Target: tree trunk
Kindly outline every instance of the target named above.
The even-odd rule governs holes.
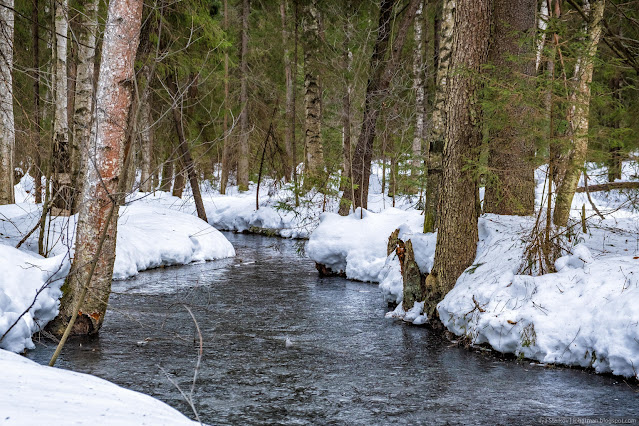
[[[557,189],[557,193],[553,218],[554,225],[562,227],[566,226],[569,218],[571,205],[586,158],[588,147],[589,107],[591,91],[590,87],[594,66],[594,60],[602,30],[602,22],[605,4],[605,0],[593,0],[589,7],[584,7],[584,12],[588,18],[587,27],[587,43],[575,66],[575,85],[574,90],[570,98],[569,126],[571,149],[565,157],[564,174]]]
[[[14,171],[13,160],[15,140],[15,123],[13,109],[13,85],[12,81],[13,55],[14,23],[13,0],[4,0],[4,7],[0,7],[0,124],[0,205],[14,203]]]
[[[224,58],[224,107],[223,130],[223,143],[222,166],[220,181],[220,193],[224,195],[228,184],[231,152],[230,142],[228,132],[229,93],[229,59],[228,50],[225,49]],[[224,0],[224,31],[229,31],[228,22],[228,0]]]
[[[240,116],[240,138],[237,177],[238,186],[240,191],[247,191],[249,182],[249,134],[248,111],[248,57],[248,35],[249,25],[248,21],[250,9],[249,0],[243,0],[242,15],[241,47],[240,64],[240,102],[242,110]]]
[[[63,211],[70,212],[72,207],[71,190],[69,139],[68,108],[67,50],[68,18],[68,0],[61,0],[55,3],[55,68],[54,83],[55,95],[53,165],[53,205]]]
[[[39,9],[39,0],[33,0],[32,17],[33,78],[34,110],[34,120],[35,128],[33,133],[34,171],[33,175],[35,183],[35,203],[42,203],[42,174],[41,137],[41,132],[42,128],[41,123],[40,96],[40,77],[39,44],[40,40]]]
[[[422,39],[422,33],[423,21],[422,16],[423,2],[420,3],[415,15],[414,30],[414,35],[415,45],[413,53],[413,88],[415,92],[415,127],[412,145],[412,161],[411,176],[414,180],[419,177],[422,166],[422,142],[424,134],[424,112],[425,108],[424,83],[424,55]],[[412,186],[417,182],[414,182]]]
[[[340,189],[351,193],[351,198],[353,198],[352,171],[352,137],[351,133],[352,117],[351,105],[353,86],[352,76],[353,56],[350,46],[354,31],[354,27],[352,22],[353,16],[352,4],[349,1],[347,14],[344,29],[345,35],[343,53],[343,77],[345,81],[345,86],[342,101],[342,128],[343,134],[342,155],[343,159],[342,174]],[[347,203],[340,205],[338,213],[343,216],[349,215],[351,205]]]
[[[97,20],[98,4],[97,0],[91,0],[84,3],[84,8],[80,16],[80,20],[77,32],[78,41],[77,62],[77,75],[75,99],[74,104],[73,137],[71,157],[72,163],[72,172],[71,185],[73,193],[73,213],[78,211],[87,167],[88,145],[90,137],[93,111],[94,79],[94,69],[96,50]]]
[[[305,184],[307,188],[318,185],[320,180],[324,173],[324,163],[321,133],[321,94],[319,82],[319,13],[317,9],[316,0],[311,0],[304,9],[303,30],[304,52],[304,80],[305,94],[304,98],[305,110],[305,148],[307,169],[305,175]]]
[[[472,166],[478,161],[481,143],[481,126],[479,106],[477,100],[480,69],[486,60],[490,29],[490,0],[456,0],[456,7],[450,67],[448,78],[446,96],[443,169],[441,193],[439,201],[439,227],[433,268],[426,281],[427,294],[425,310],[431,318],[435,316],[437,303],[452,289],[461,273],[474,261],[478,239],[476,204],[477,179]]]
[[[352,180],[355,189],[351,195],[348,190],[344,192],[341,204],[352,205],[367,208],[368,191],[372,157],[373,143],[375,138],[377,121],[382,103],[388,95],[387,91],[392,77],[397,67],[401,51],[405,42],[408,30],[411,25],[421,0],[411,0],[407,7],[403,10],[403,16],[392,45],[392,49],[389,48],[394,0],[381,0],[377,39],[375,45],[370,64],[370,71],[365,98],[363,118],[361,129],[353,157]],[[390,57],[385,61],[386,54],[390,49]]]
[[[455,22],[455,0],[443,0],[442,5],[441,18],[439,22],[440,31],[435,34],[435,49],[437,53],[436,78],[436,85],[430,133],[428,143],[429,145],[427,163],[428,176],[426,192],[424,222],[424,232],[433,232],[438,226],[439,217],[438,212],[439,196],[441,187],[442,171],[443,138],[446,124],[445,107],[446,95],[452,48],[452,39]]]
[[[59,315],[47,328],[56,335],[61,335],[75,310],[79,310],[72,334],[96,334],[103,323],[110,293],[115,255],[118,209],[121,187],[118,183],[125,152],[124,145],[132,94],[132,80],[134,76],[134,62],[139,36],[143,1],[139,0],[110,0],[107,22],[104,36],[96,98],[96,123],[92,130],[88,153],[90,161],[85,178],[85,190],[79,212],[75,253],[72,269],[63,288]],[[84,301],[80,304],[79,296],[84,285],[91,286]],[[100,251],[99,240],[106,231],[106,239]],[[90,276],[93,262],[97,262],[94,273]],[[113,215],[109,214],[114,207]]]
[[[286,94],[286,104],[285,111],[286,116],[285,123],[286,121],[285,138],[284,142],[286,155],[283,163],[284,177],[287,182],[292,178],[292,170],[296,165],[295,156],[293,150],[293,141],[295,137],[295,115],[294,92],[294,85],[291,61],[291,54],[289,46],[289,38],[288,25],[286,17],[286,0],[281,0],[280,5],[280,10],[282,29],[282,42],[284,50],[284,63]]]
[[[176,197],[181,198],[186,184],[185,173],[185,169],[183,163],[181,159],[175,161],[174,166],[174,173],[175,175],[172,192],[172,196]]]
[[[535,63],[533,59],[533,37],[536,25],[537,0],[494,0],[493,18],[494,22],[488,60],[495,67],[490,74],[491,84],[496,86],[493,99],[500,107],[497,113],[500,123],[497,129],[490,131],[488,166],[491,175],[487,181],[484,202],[484,212],[509,215],[529,215],[534,212],[535,190],[533,157],[535,148],[533,138],[527,124],[533,111],[521,101],[522,94],[518,91],[524,89],[523,97],[532,89],[532,78],[535,74]]]
[[[152,189],[152,168],[153,146],[153,131],[152,126],[153,122],[151,114],[151,83],[153,75],[151,66],[145,65],[142,70],[141,74],[144,80],[143,88],[141,99],[139,122],[140,144],[140,166],[141,170],[140,185],[140,191],[149,193]]]
[[[182,111],[181,107],[182,96],[174,79],[170,77],[169,85],[174,101],[171,107],[179,143],[179,148],[184,169],[181,174],[185,172],[188,177],[197,211],[198,217],[206,222],[208,222],[202,200],[199,185],[195,168],[186,139],[183,126]]]

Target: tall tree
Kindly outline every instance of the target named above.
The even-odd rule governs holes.
[[[68,86],[67,67],[68,45],[68,0],[60,0],[55,2],[55,55],[54,90],[55,94],[54,105],[53,176],[54,205],[60,209],[71,211],[71,188],[69,138],[68,105]]]
[[[83,196],[78,219],[75,254],[71,271],[64,286],[59,315],[48,327],[55,335],[61,335],[72,317],[78,316],[73,328],[73,334],[94,334],[98,332],[104,320],[111,287],[117,230],[118,207],[123,185],[118,185],[125,153],[124,144],[132,97],[132,81],[134,77],[134,59],[139,40],[143,0],[110,0],[108,14],[104,36],[96,98],[95,119],[88,150],[90,166],[87,170]]]
[[[240,138],[238,158],[238,167],[237,176],[238,186],[240,191],[247,191],[249,182],[249,132],[248,109],[248,40],[250,4],[249,0],[243,0],[242,5],[242,20],[241,41],[240,64],[240,102],[242,110],[240,116]]]
[[[35,203],[42,203],[42,158],[40,150],[41,146],[41,133],[40,82],[40,34],[39,11],[39,0],[33,0],[32,15],[31,14],[32,24],[32,46],[33,72],[34,118],[33,145],[36,149],[34,151],[34,170],[33,175],[35,183]]]
[[[13,161],[15,138],[15,125],[13,109],[13,83],[12,79],[13,63],[14,14],[13,8],[14,4],[13,0],[3,0],[0,6],[0,205],[14,203],[14,172]]]
[[[286,106],[285,110],[286,122],[286,128],[284,140],[286,155],[284,163],[284,176],[287,181],[292,178],[292,170],[296,165],[296,160],[293,148],[295,137],[295,83],[293,79],[291,51],[290,52],[289,39],[288,22],[286,13],[287,7],[287,0],[280,0],[280,13],[282,29],[282,43],[283,47],[286,94]]]
[[[441,19],[436,18],[435,33],[436,68],[435,79],[435,96],[428,143],[427,172],[427,182],[424,221],[424,232],[432,232],[438,227],[438,207],[442,173],[442,156],[444,144],[443,142],[446,122],[445,109],[446,95],[452,48],[453,34],[455,22],[455,0],[442,0]]]
[[[222,165],[220,184],[220,193],[225,195],[228,182],[231,159],[231,150],[228,125],[229,107],[229,58],[228,49],[225,49],[224,56],[224,107],[223,130],[223,142]],[[228,6],[228,0],[224,0],[224,24],[224,30],[228,36],[229,27],[228,22],[229,9]]]
[[[441,193],[439,200],[439,227],[433,268],[426,281],[426,302],[425,311],[432,317],[435,313],[437,304],[453,287],[457,279],[466,268],[472,264],[476,253],[478,238],[476,206],[477,180],[473,166],[478,162],[481,143],[481,129],[479,105],[477,99],[480,68],[486,61],[490,31],[490,0],[456,0],[456,7],[450,67],[446,95],[443,169]]]
[[[74,193],[73,200],[73,212],[78,211],[80,197],[76,195],[81,193],[87,166],[87,149],[90,136],[94,89],[94,76],[96,49],[98,0],[90,0],[83,3],[83,9],[79,15],[79,21],[77,31],[78,48],[77,53],[77,73],[73,120],[73,133],[71,157],[72,161],[72,168],[71,186]]]
[[[397,32],[391,45],[390,41],[392,25],[392,12],[397,0],[381,0],[377,37],[370,63],[370,72],[366,91],[362,124],[355,151],[353,156],[352,179],[354,190],[344,192],[341,203],[363,208],[367,208],[368,191],[374,140],[376,133],[376,127],[382,104],[388,95],[388,89],[393,75],[395,71],[410,27],[421,0],[410,0],[407,7],[403,9],[401,22],[397,26]]]
[[[415,15],[414,32],[414,37],[415,45],[413,55],[413,89],[415,92],[415,126],[412,147],[412,163],[411,174],[413,178],[420,174],[422,159],[422,142],[424,134],[424,124],[425,98],[424,94],[425,90],[424,85],[424,54],[422,38],[423,22],[423,2],[420,3]]]
[[[582,51],[577,60],[574,73],[574,86],[569,100],[570,104],[568,116],[570,144],[569,152],[564,155],[564,166],[559,169],[563,171],[559,179],[553,217],[554,224],[558,226],[566,226],[569,218],[571,205],[586,158],[588,147],[589,114],[591,91],[591,85],[598,44],[601,37],[605,0],[593,0],[592,3],[584,2],[583,13],[587,19],[585,28],[586,38]]]
[[[535,147],[532,133],[527,125],[532,115],[531,110],[521,98],[532,91],[532,78],[535,74],[534,45],[535,20],[537,4],[537,0],[494,0],[493,13],[493,29],[488,57],[489,63],[495,67],[490,71],[491,101],[499,105],[496,114],[497,119],[494,128],[489,129],[489,151],[488,164],[490,176],[487,181],[484,202],[484,211],[491,213],[514,215],[528,215],[533,213],[535,197],[534,166],[533,161]]]
[[[320,40],[319,29],[319,11],[315,0],[310,0],[304,9],[303,30],[304,54],[304,82],[305,94],[304,98],[305,112],[305,147],[306,157],[305,162],[308,168],[306,172],[307,183],[316,179],[324,174],[324,159],[321,134],[322,106],[319,69],[321,64],[318,57]]]

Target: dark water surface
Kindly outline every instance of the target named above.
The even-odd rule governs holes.
[[[65,348],[56,366],[102,377],[123,386],[152,395],[193,417],[189,406],[166,374],[188,393],[197,359],[195,326],[184,304],[190,307],[200,327],[204,341],[204,353],[193,398],[202,421],[211,424],[382,424],[537,424],[540,416],[614,416],[639,417],[639,388],[614,378],[571,369],[551,369],[498,359],[450,345],[426,329],[383,318],[388,308],[376,286],[337,278],[319,278],[312,262],[297,255],[295,241],[231,233],[225,235],[235,245],[238,258],[195,265],[147,271],[130,280],[114,282],[109,311],[99,339],[86,342],[71,341]],[[53,344],[44,342],[28,356],[44,365],[53,351]]]

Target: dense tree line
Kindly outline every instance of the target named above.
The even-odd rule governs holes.
[[[66,0],[0,0],[0,203],[14,203],[13,186],[24,172],[35,178],[35,200],[43,205],[42,229],[48,215],[80,214],[78,238],[93,242],[76,252],[73,279],[66,286],[59,332],[79,305],[84,313],[78,332],[98,331],[108,297],[118,205],[129,191],[170,191],[178,197],[189,184],[201,219],[207,220],[199,189],[204,179],[224,194],[232,184],[244,191],[264,173],[294,190],[297,200],[311,189],[341,198],[339,213],[344,215],[367,205],[371,167],[377,162],[384,169],[382,190],[389,195],[409,195],[424,212],[424,231],[439,230],[435,264],[423,290],[430,312],[475,257],[478,215],[483,212],[522,215],[536,213],[534,169],[547,163],[549,195],[536,210],[545,214],[544,268],[551,269],[555,230],[567,226],[570,206],[586,161],[605,163],[611,181],[620,177],[621,164],[639,145],[637,77],[639,73],[639,3],[598,0],[433,0],[352,0],[332,3],[313,0],[196,0],[139,2],[135,0],[88,1]],[[131,22],[132,33],[119,32],[132,68],[110,84],[106,79],[115,68],[110,33],[117,12]],[[94,302],[77,302],[82,287],[91,280],[102,283]],[[107,106],[109,84],[131,94]],[[85,270],[98,250],[107,260],[90,272]],[[479,187],[485,187],[484,203],[479,202]],[[106,146],[101,131],[112,138]]]

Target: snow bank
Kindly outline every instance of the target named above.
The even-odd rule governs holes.
[[[69,270],[70,265],[69,258],[64,254],[46,259],[26,253],[12,247],[0,244],[0,311],[0,348],[16,352],[20,352],[26,348],[31,349],[35,347],[31,339],[32,334],[40,330],[49,321],[54,318],[58,311],[58,300],[61,295],[60,288]]]
[[[0,386],[3,390],[3,396],[0,400],[0,417],[3,425],[52,425],[75,424],[86,425],[105,424],[130,425],[199,425],[164,403],[149,396],[120,387],[112,383],[90,375],[42,366],[23,357],[0,349],[0,363],[2,370],[0,377]]]
[[[0,206],[0,299],[0,337],[22,316],[0,343],[0,347],[17,352],[34,347],[30,336],[57,315],[61,286],[68,272],[75,239],[76,216],[54,218],[48,222],[49,236],[46,241],[50,257],[44,258],[37,254],[38,233],[34,233],[25,241],[20,250],[13,248],[39,221],[40,211],[34,204]],[[234,247],[220,232],[197,217],[157,205],[135,203],[120,209],[113,279],[123,279],[136,275],[139,271],[163,265],[175,265],[231,257],[235,255]]]
[[[398,228],[405,232],[412,231],[422,226],[423,218],[418,211],[404,211],[393,208],[389,208],[379,213],[373,213],[369,211],[360,209],[348,216],[343,217],[333,213],[324,213],[320,218],[320,224],[311,236],[306,248],[307,255],[316,262],[324,265],[335,273],[344,272],[348,278],[362,281],[379,282],[386,262],[388,238],[393,231]]]
[[[622,376],[639,378],[639,267],[639,260],[635,257],[636,239],[628,239],[629,234],[611,233],[607,237],[615,251],[599,251],[603,236],[599,230],[572,249],[572,253],[557,260],[555,266],[559,272],[540,276],[517,275],[523,256],[522,229],[530,229],[530,219],[488,215],[480,221],[480,241],[475,263],[463,273],[452,290],[438,306],[440,318],[446,327],[455,334],[467,337],[472,344],[486,343],[500,352],[512,353],[542,362],[591,367],[598,372],[609,372]]]

